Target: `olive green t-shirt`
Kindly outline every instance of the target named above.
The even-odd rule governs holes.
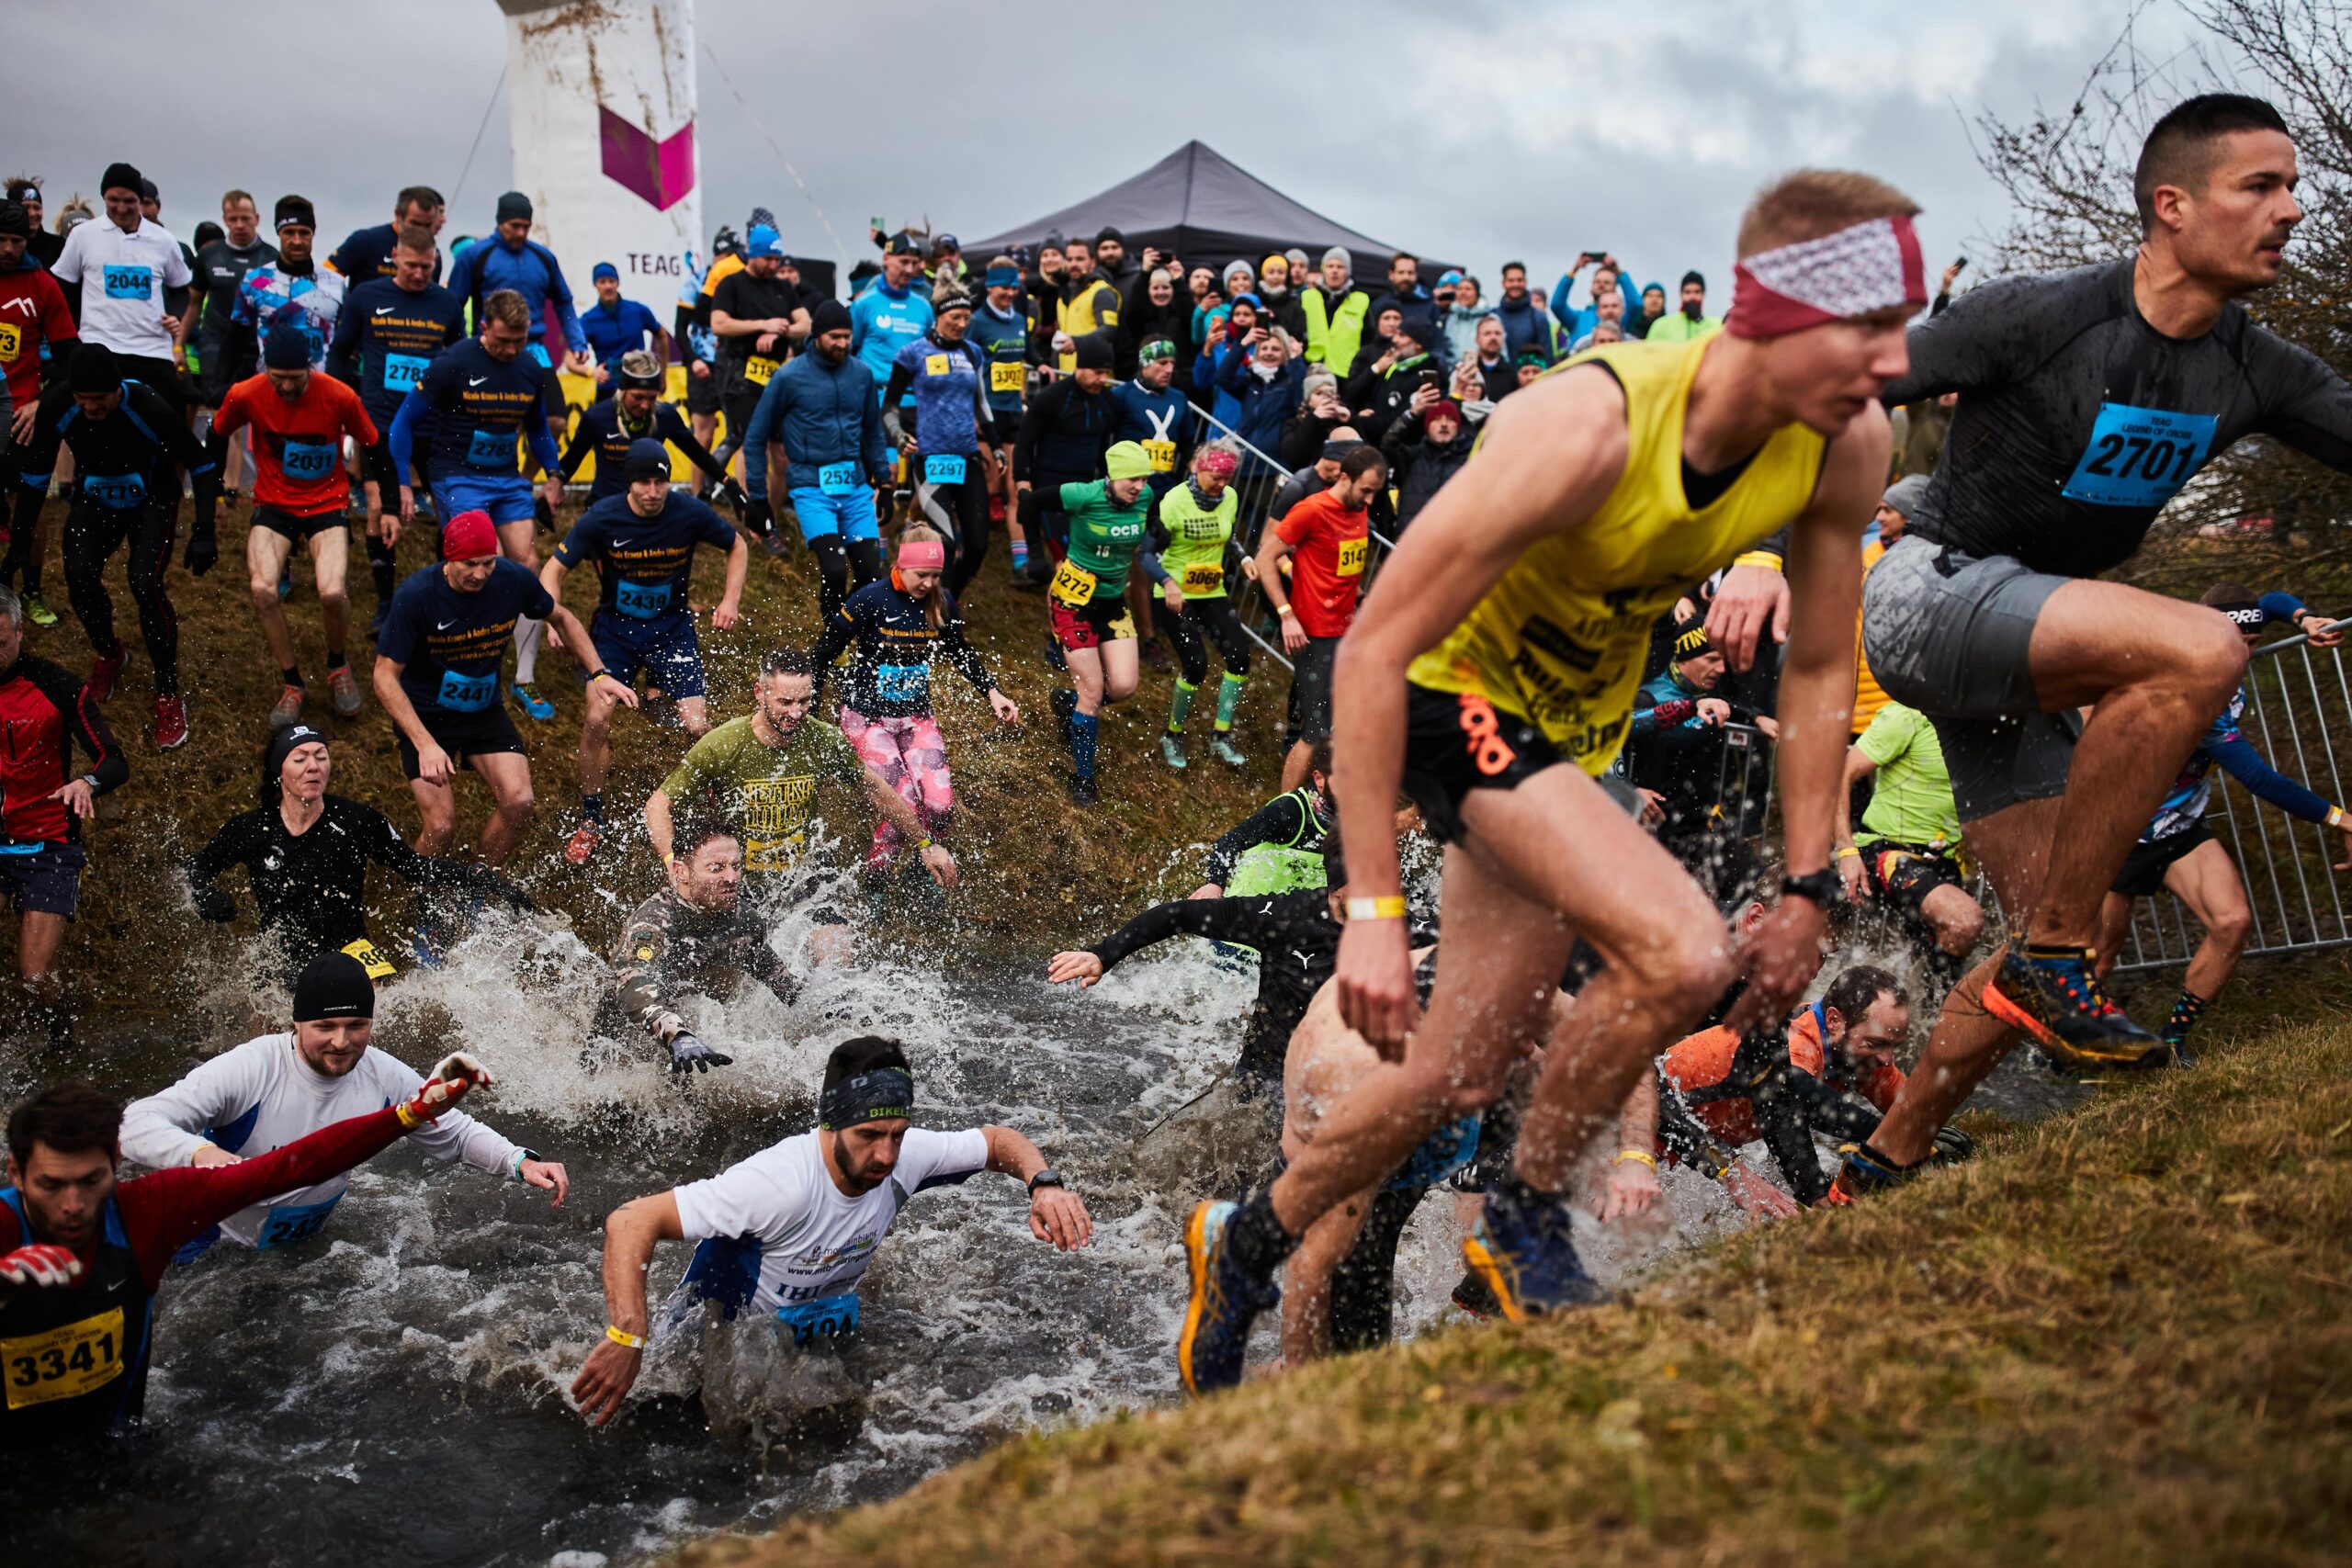
[[[815,818],[819,785],[827,780],[854,786],[863,780],[864,764],[836,726],[811,714],[778,747],[769,748],[756,735],[751,715],[718,726],[695,743],[662,785],[676,818],[696,810],[714,811],[737,828],[743,837],[746,874],[763,874],[794,870],[806,849],[808,824]]]

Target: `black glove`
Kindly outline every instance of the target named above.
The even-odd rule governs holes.
[[[673,1073],[707,1072],[712,1067],[731,1065],[732,1058],[714,1050],[690,1032],[682,1032],[673,1036],[669,1043],[672,1055],[672,1069]]]
[[[216,886],[206,884],[192,887],[192,901],[197,913],[206,920],[220,923],[231,922],[235,919],[236,909],[232,898]]]
[[[1962,1162],[1972,1157],[1975,1152],[1973,1138],[1956,1126],[1948,1125],[1939,1128],[1934,1136],[1934,1147],[1931,1157],[1938,1165]]]
[[[717,490],[718,496],[735,508],[739,515],[744,514],[752,503],[742,486],[729,474],[723,479]]]
[[[184,563],[187,570],[194,576],[201,578],[217,563],[220,555],[214,527],[209,525],[199,525],[192,531],[185,551]]]
[[[765,500],[746,500],[741,511],[743,525],[763,540],[768,537],[774,533],[774,514],[771,503]]]

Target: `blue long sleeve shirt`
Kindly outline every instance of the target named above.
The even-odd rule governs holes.
[[[546,307],[553,304],[564,343],[571,353],[587,353],[588,342],[574,306],[573,297],[551,250],[527,238],[518,248],[510,248],[493,235],[469,245],[452,266],[449,286],[468,300],[479,322],[484,300],[494,292],[510,288],[524,297],[529,317],[528,338],[533,344],[541,344]]]

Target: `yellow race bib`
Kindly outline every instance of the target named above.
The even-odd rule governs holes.
[[[372,981],[389,977],[396,973],[396,965],[367,939],[361,938],[345,944],[339,950],[359,961]]]
[[[1368,555],[1369,538],[1356,538],[1339,541],[1337,547],[1337,575],[1346,577],[1361,575],[1364,570]]]
[[[1154,471],[1163,473],[1172,471],[1175,452],[1175,443],[1165,440],[1146,440],[1141,444]]]
[[[1224,569],[1220,563],[1192,564],[1185,567],[1180,591],[1188,595],[1214,594],[1222,591],[1224,580]]]
[[[86,1394],[122,1374],[124,1351],[124,1311],[117,1308],[44,1333],[0,1340],[0,1379],[5,1379],[7,1408],[12,1410]]]
[[[21,329],[12,323],[0,323],[0,362],[14,362],[18,355],[22,345]]]
[[[1096,575],[1080,567],[1072,560],[1065,558],[1049,584],[1051,596],[1072,608],[1084,605],[1091,601],[1098,585]]]
[[[948,375],[950,367],[950,357],[945,355],[933,355],[927,356],[925,362],[925,374],[933,376]]]
[[[764,387],[779,367],[779,362],[771,358],[754,355],[747,360],[744,369],[745,379],[751,384]]]
[[[1026,366],[1021,362],[993,362],[989,368],[989,389],[991,392],[1019,394],[1024,389]]]

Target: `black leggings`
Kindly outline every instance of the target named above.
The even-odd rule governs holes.
[[[883,558],[879,541],[860,539],[848,542],[845,554],[843,542],[838,533],[819,535],[808,542],[820,574],[820,614],[822,626],[831,626],[851,591],[851,575],[854,568],[856,587],[862,588],[883,575]]]
[[[967,459],[967,479],[956,484],[919,485],[915,493],[922,519],[947,535],[951,542],[951,564],[944,581],[949,593],[959,598],[984,561],[991,538],[991,525],[986,484],[978,470],[981,458]]]
[[[175,508],[152,502],[119,513],[98,508],[77,497],[67,515],[62,536],[63,567],[72,607],[95,650],[104,658],[119,657],[123,649],[114,629],[113,603],[102,581],[107,562],[126,539],[130,543],[128,579],[159,696],[177,694],[178,628],[164,585],[174,537]]]
[[[1206,678],[1207,670],[1206,644],[1214,643],[1227,671],[1238,676],[1249,674],[1250,667],[1250,645],[1227,595],[1184,599],[1181,615],[1167,626],[1176,644],[1182,680],[1196,687]]]

